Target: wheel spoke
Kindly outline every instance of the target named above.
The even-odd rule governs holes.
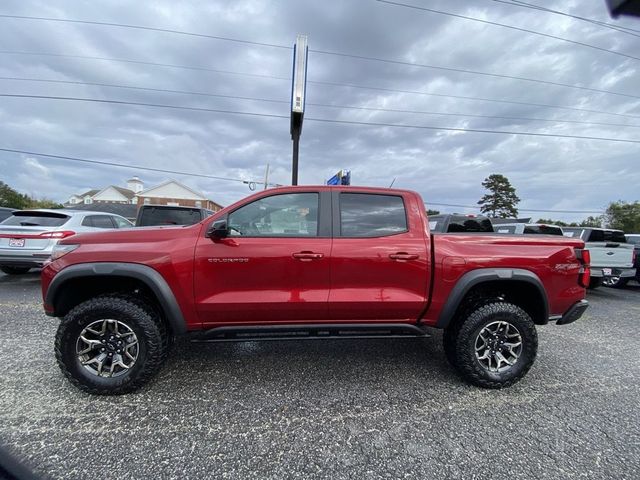
[[[124,363],[121,355],[119,354],[118,354],[114,356],[114,360],[112,362],[112,368],[113,370],[113,366],[117,365],[124,369],[129,369],[130,367]]]

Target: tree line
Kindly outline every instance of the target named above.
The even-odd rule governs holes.
[[[54,201],[47,199],[37,199],[25,194],[22,194],[12,188],[0,180],[0,207],[19,209],[42,208],[63,208],[63,205]]]

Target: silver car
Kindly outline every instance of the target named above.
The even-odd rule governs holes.
[[[53,247],[62,239],[77,233],[112,229],[133,227],[133,224],[123,217],[113,214],[98,212],[61,209],[57,210],[37,209],[16,211],[8,218],[0,222],[0,270],[7,274],[20,274],[28,272],[31,268],[40,267],[50,258]]]

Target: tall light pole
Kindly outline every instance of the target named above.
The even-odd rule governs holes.
[[[294,46],[293,55],[293,66],[290,131],[293,142],[292,163],[292,185],[298,185],[298,164],[299,142],[301,133],[305,106],[307,65],[308,53],[308,40],[306,35],[298,35]]]

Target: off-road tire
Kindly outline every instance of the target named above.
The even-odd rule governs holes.
[[[55,343],[55,353],[58,364],[65,376],[75,385],[83,391],[94,394],[111,395],[122,394],[134,391],[144,385],[159,371],[167,356],[168,346],[168,337],[164,324],[151,307],[140,299],[133,296],[115,294],[100,296],[86,301],[73,308],[62,320],[56,334]],[[76,353],[76,342],[82,330],[96,320],[113,319],[126,324],[135,334],[139,343],[138,357],[130,370],[117,377],[103,377],[93,374],[83,367]]]
[[[453,357],[451,363],[457,369],[464,379],[477,386],[495,389],[511,386],[525,376],[533,364],[537,354],[538,340],[534,323],[531,318],[524,310],[517,306],[506,302],[495,302],[480,306],[470,312],[466,319],[462,319],[458,324],[453,326],[449,332],[445,332],[445,353],[449,356]],[[520,354],[513,366],[502,372],[491,372],[483,366],[476,356],[476,341],[481,331],[488,325],[498,321],[507,322],[516,328],[520,334],[522,345]]]
[[[0,269],[3,272],[8,275],[19,275],[26,274],[32,268],[28,267],[20,267],[6,266],[2,266]]]

